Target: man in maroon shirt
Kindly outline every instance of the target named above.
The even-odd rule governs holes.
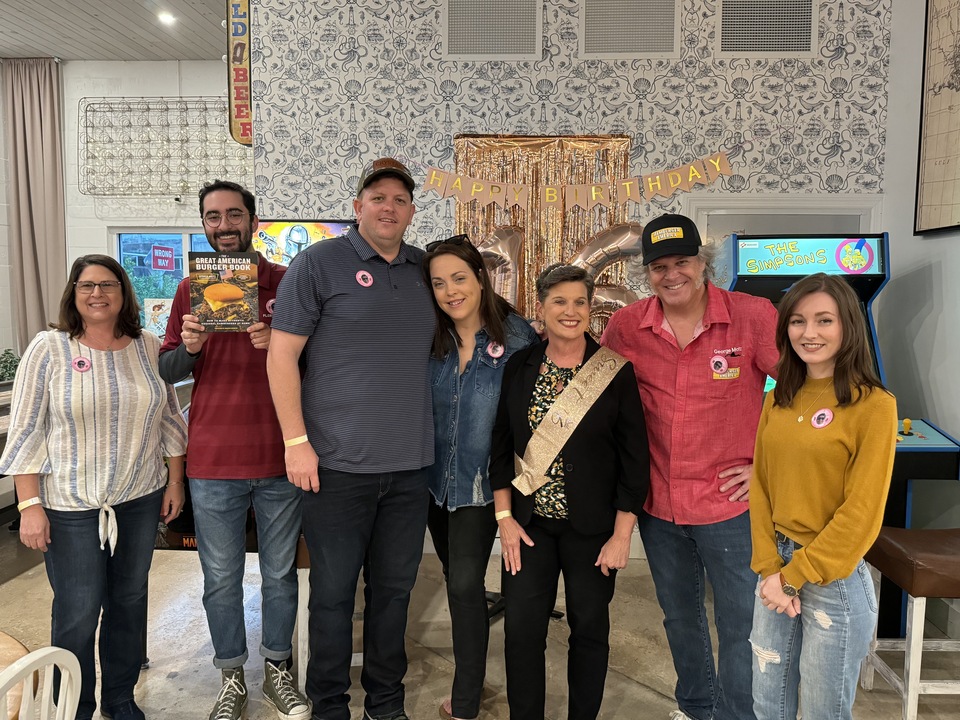
[[[289,669],[298,598],[295,559],[296,544],[301,530],[301,491],[286,479],[283,442],[265,372],[274,297],[285,269],[258,255],[259,321],[242,332],[207,333],[191,311],[189,278],[184,279],[177,289],[160,355],[160,374],[168,382],[177,382],[193,372],[194,385],[189,412],[187,470],[204,584],[203,602],[215,651],[214,665],[222,670],[222,685],[209,718],[239,720],[248,701],[243,669],[248,653],[245,631],[242,582],[244,573],[246,520],[251,503],[256,516],[262,589],[262,641],[259,653],[265,658],[264,698],[277,709],[280,720],[307,720],[312,712],[309,702],[297,691]],[[234,182],[218,181],[205,186],[199,193],[200,212],[208,242],[217,252],[249,252],[258,222],[254,194]]]
[[[651,489],[638,524],[661,607],[678,678],[675,695],[680,708],[671,714],[672,720],[753,720],[752,665],[750,638],[757,576],[750,570],[751,540],[747,501],[755,438],[767,375],[774,375],[778,355],[775,344],[776,310],[768,300],[719,289],[711,283],[714,247],[702,245],[696,225],[684,215],[663,215],[646,225],[642,234],[643,263],[654,295],[615,312],[605,331],[601,342],[633,362],[646,417],[651,461]],[[706,574],[713,588],[720,663],[715,667],[704,601]]]

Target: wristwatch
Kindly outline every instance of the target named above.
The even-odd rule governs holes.
[[[786,582],[781,572],[779,575],[782,590],[787,596],[792,598],[798,596],[798,589],[794,586]]]

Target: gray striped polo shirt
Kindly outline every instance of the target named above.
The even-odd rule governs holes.
[[[422,250],[403,243],[394,261],[387,263],[352,227],[345,236],[324,240],[297,254],[278,288],[271,327],[308,338],[305,349],[306,369],[302,384],[301,402],[308,436],[323,468],[350,473],[380,473],[413,470],[432,465],[434,458],[432,403],[428,375],[428,361],[435,321],[430,289],[421,277]]]

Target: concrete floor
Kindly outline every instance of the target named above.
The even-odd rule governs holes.
[[[211,662],[212,650],[201,605],[202,581],[196,553],[157,551],[151,575],[149,646],[150,667],[142,673],[136,698],[150,719],[206,720],[219,684],[218,674]],[[665,720],[675,705],[672,696],[675,677],[662,628],[662,619],[645,561],[635,559],[620,575],[612,609],[611,660],[601,718]],[[435,719],[440,701],[448,695],[453,669],[449,619],[440,567],[434,554],[425,556],[411,606],[407,642],[410,664],[406,680],[408,713],[413,720]],[[25,549],[3,530],[0,545],[0,628],[33,649],[49,644],[49,608],[52,595],[38,554]],[[245,582],[245,609],[251,658],[245,666],[250,696],[247,720],[264,720],[277,717],[261,698],[262,664],[256,653],[260,639],[260,616],[256,557],[249,554]],[[547,661],[549,682],[546,718],[565,719],[565,662],[567,627],[562,620],[551,624]],[[508,719],[504,682],[502,622],[496,621],[492,627],[486,688],[481,718]],[[899,699],[878,676],[874,692],[859,691],[853,716],[865,720],[895,720],[900,717]],[[919,720],[960,720],[960,697],[926,696],[920,702]],[[960,659],[943,657],[928,663],[930,679],[960,678]],[[355,717],[362,718],[362,695],[358,668],[354,668],[352,702]],[[489,587],[499,587],[498,565],[492,560],[488,577]]]

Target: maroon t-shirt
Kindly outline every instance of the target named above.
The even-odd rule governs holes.
[[[209,333],[193,371],[194,385],[189,412],[189,427],[187,457],[187,473],[189,477],[201,479],[250,479],[285,476],[284,449],[281,432],[270,393],[266,370],[267,351],[254,349],[247,332]],[[287,267],[271,263],[260,255],[258,269],[260,321],[270,324],[276,290]],[[184,278],[177,289],[160,354],[174,350],[181,345],[182,316],[190,313],[189,278]]]

